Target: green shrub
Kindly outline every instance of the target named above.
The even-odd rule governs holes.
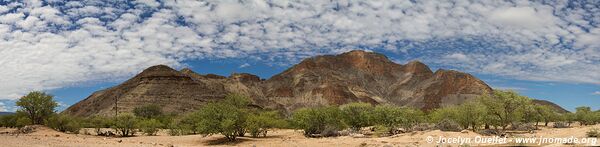
[[[28,125],[31,125],[32,121],[29,118],[25,117],[18,117],[16,123],[15,122],[15,127],[20,128],[24,127]]]
[[[190,134],[195,134],[199,133],[199,126],[198,126],[201,119],[200,116],[201,115],[197,113],[199,112],[194,112],[196,113],[193,113],[186,115],[175,123],[179,125],[175,127],[180,130],[181,130],[181,135]]]
[[[343,115],[344,121],[348,126],[354,130],[360,130],[360,128],[365,127],[372,125],[371,116],[373,110],[373,106],[371,104],[365,103],[351,103],[340,106]]]
[[[159,131],[159,127],[163,126],[162,125],[159,120],[153,119],[147,119],[145,120],[139,121],[138,125],[141,130],[146,134],[150,136],[154,136]]]
[[[592,112],[590,107],[577,107],[576,110],[575,114],[576,120],[577,121],[581,124],[579,125],[591,125],[595,124],[596,120],[595,115],[596,115],[593,111]]]
[[[136,117],[144,118],[148,119],[155,118],[155,119],[163,115],[162,109],[159,105],[153,104],[149,104],[145,105],[142,105],[144,106],[134,108],[133,112]]]
[[[249,115],[246,122],[246,130],[250,133],[252,137],[257,137],[261,136],[265,137],[267,135],[267,131],[272,128],[277,127],[283,126],[286,122],[282,119],[277,111],[269,111],[267,112],[263,112],[252,114]]]
[[[423,112],[417,109],[403,107],[399,107],[391,105],[379,105],[374,108],[372,116],[375,124],[388,129],[388,134],[395,134],[397,133],[396,129],[401,127],[408,131],[412,130],[413,127],[425,120],[425,116]]]
[[[596,138],[600,137],[600,129],[596,128],[594,128],[590,129],[590,130],[586,132],[586,136],[589,137],[596,137]]]
[[[0,127],[7,127],[11,128],[16,127],[16,125],[17,119],[18,119],[16,114],[12,114],[10,115],[6,115],[0,116]]]
[[[178,136],[186,134],[183,131],[179,122],[174,115],[165,115],[162,117],[160,117],[160,121],[159,122],[163,125],[162,128],[167,129],[167,131],[168,135],[173,136]]]
[[[48,127],[49,127],[61,132],[70,132],[76,134],[78,134],[80,129],[82,128],[82,124],[80,119],[73,117],[72,117],[68,115],[61,114],[57,115],[54,115],[49,118],[48,117],[47,123]]]
[[[87,119],[87,124],[86,122],[88,128],[94,128],[96,135],[105,135],[105,132],[102,131],[103,128],[111,128],[114,124],[114,119],[100,116],[94,116]]]
[[[485,123],[485,119],[487,114],[485,107],[481,103],[474,101],[476,102],[467,102],[457,106],[450,106],[437,109],[430,113],[430,118],[432,123],[438,123],[441,121],[448,119],[453,121],[459,124],[461,128],[465,128],[466,129],[470,127],[475,131],[480,126]]]
[[[114,123],[112,124],[112,128],[116,130],[120,135],[124,137],[133,136],[136,132],[137,128],[136,123],[137,125],[138,120],[134,115],[128,114],[122,114],[115,118],[114,119]]]
[[[304,136],[310,136],[314,134],[319,134],[326,133],[325,130],[340,130],[345,128],[341,111],[336,107],[322,107],[318,108],[302,108],[295,111],[292,117],[292,123],[296,128],[304,130]]]
[[[171,136],[178,136],[187,134],[186,130],[183,129],[179,124],[175,122],[176,123],[174,123],[167,125],[168,132],[167,133]]]
[[[391,128],[387,126],[381,125],[377,125],[373,126],[373,135],[380,137],[388,136],[391,135],[390,130],[394,130],[394,128]]]
[[[225,100],[221,102],[211,103],[206,104],[195,113],[194,114],[196,118],[199,118],[197,125],[198,132],[205,135],[220,134],[224,135],[229,141],[235,140],[237,136],[242,136],[245,132],[246,116],[247,118],[248,113],[245,107],[247,107],[249,103],[249,98],[238,95],[228,95]]]
[[[504,91],[496,90],[490,95],[485,95],[479,100],[485,108],[487,114],[485,118],[487,124],[496,126],[501,127],[504,131],[511,123],[523,121],[523,115],[528,105],[532,105],[531,99],[525,96],[520,95],[516,92],[512,91]]]
[[[449,107],[444,107],[433,110],[429,115],[432,124],[433,123],[437,123],[443,120],[448,119],[454,119],[458,117],[458,113],[459,113],[458,107],[454,106],[447,106]]]

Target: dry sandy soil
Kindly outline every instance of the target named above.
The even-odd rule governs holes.
[[[452,137],[471,138],[472,142],[469,146],[497,146],[500,144],[482,144],[474,143],[474,140],[479,134],[472,132],[445,132],[437,130],[406,133],[388,137],[358,138],[348,136],[324,138],[305,138],[300,130],[292,130],[286,129],[270,131],[266,138],[253,138],[241,137],[235,142],[225,143],[221,135],[216,135],[205,137],[201,135],[171,136],[161,133],[157,136],[141,136],[121,138],[119,137],[106,137],[90,135],[85,135],[67,134],[55,131],[49,128],[41,127],[32,133],[19,135],[7,133],[16,130],[8,128],[0,128],[0,146],[4,147],[17,146],[25,146],[29,147],[40,146],[124,146],[256,146],[260,147],[265,146],[295,146],[310,147],[333,146],[394,146],[459,146],[459,144],[448,144],[428,143],[427,139],[430,135],[436,141],[440,136],[445,137]],[[552,128],[542,128],[533,133],[515,134],[507,139],[515,139],[512,137],[566,137],[585,138],[585,132],[592,128],[600,128],[600,124],[593,126],[589,126],[558,129]],[[564,146],[566,145],[558,142],[553,144],[541,144],[545,146]],[[502,145],[538,145],[536,144],[520,144],[511,143]],[[586,143],[588,144],[575,144],[578,146],[590,146],[594,144]],[[492,136],[481,136],[484,138],[492,138]],[[599,142],[594,145],[598,146]]]

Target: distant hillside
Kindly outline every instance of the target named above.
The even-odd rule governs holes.
[[[569,111],[563,108],[556,104],[549,101],[543,100],[539,100],[535,99],[534,98],[533,103],[543,105],[549,106],[555,110],[556,111],[560,113],[568,113]]]
[[[3,115],[7,115],[14,114],[14,112],[0,112],[0,116]]]
[[[130,112],[137,106],[148,104],[156,104],[161,106],[166,113],[183,113],[193,111],[206,103],[223,99],[228,93],[237,93],[249,96],[254,104],[263,108],[275,109],[290,112],[299,108],[332,105],[339,105],[354,102],[365,102],[375,104],[391,104],[399,106],[407,106],[429,110],[445,106],[455,105],[472,100],[481,95],[493,92],[487,84],[470,74],[457,71],[440,69],[434,72],[426,65],[418,61],[412,61],[403,65],[395,63],[382,54],[357,50],[335,55],[325,55],[308,58],[284,71],[268,79],[264,80],[255,75],[244,73],[234,73],[228,77],[211,74],[203,75],[186,68],[178,71],[164,65],[151,66],[132,78],[117,86],[95,92],[87,98],[66,109],[62,112],[76,116],[108,115]]]

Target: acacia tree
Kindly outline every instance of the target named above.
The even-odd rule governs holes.
[[[391,105],[380,105],[375,107],[372,113],[373,120],[374,124],[379,126],[388,131],[386,132],[390,134],[395,134],[395,130],[400,127],[406,130],[411,131],[415,125],[425,120],[425,114],[421,111],[417,109],[404,107],[399,107]]]
[[[343,115],[341,111],[336,107],[329,106],[331,107],[306,108],[297,109],[292,116],[292,122],[295,127],[304,131],[304,136],[311,136],[314,134],[321,134],[324,136],[329,136],[328,132],[333,130],[334,131],[340,130],[346,127],[343,121]]]
[[[541,105],[537,105],[535,106],[536,112],[537,112],[540,117],[541,115],[541,119],[544,123],[544,126],[548,126],[549,122],[555,121],[558,120],[559,115],[558,112],[557,112],[550,107],[549,106]],[[537,127],[537,122],[536,125]]]
[[[128,114],[122,114],[115,118],[115,119],[114,123],[112,127],[124,137],[127,137],[132,136],[136,133],[138,120],[134,115]]]
[[[457,110],[458,112],[456,121],[463,126],[464,129],[466,129],[470,126],[473,131],[477,130],[484,122],[485,117],[484,117],[487,112],[485,108],[481,103],[477,102],[468,102],[458,106]]]
[[[344,119],[343,119],[346,124],[350,126],[353,130],[360,130],[360,128],[372,125],[372,121],[370,117],[371,113],[372,113],[373,107],[371,104],[365,103],[351,103],[340,106]]]
[[[42,124],[49,116],[55,112],[54,110],[59,104],[53,100],[53,96],[40,91],[33,91],[22,97],[15,104],[20,107],[19,111],[25,112],[30,120],[31,120],[31,124]]]
[[[136,107],[133,111],[135,116],[140,117],[147,119],[155,118],[155,119],[162,115],[163,115],[162,109],[159,105],[153,104],[148,104],[140,107]]]
[[[490,121],[493,125],[500,126],[504,131],[507,126],[515,122],[519,122],[521,119],[523,114],[526,109],[526,106],[530,104],[531,100],[527,97],[519,95],[517,92],[511,91],[506,91],[496,90],[490,95],[484,95],[481,99],[482,104],[487,108],[487,112],[491,117],[487,118],[494,121]]]
[[[590,107],[585,107],[581,106],[583,107],[577,107],[575,113],[576,119],[582,126],[587,125],[592,125],[594,122],[594,112],[592,112]]]
[[[219,133],[223,135],[230,141],[234,141],[237,136],[242,136],[245,132],[245,126],[248,113],[249,114],[246,108],[250,103],[250,100],[246,97],[241,95],[231,94],[226,97],[224,101],[218,102],[209,103],[205,105],[201,108],[195,113],[194,112],[195,117],[200,118],[197,123],[197,129],[199,133],[207,135],[217,134]]]

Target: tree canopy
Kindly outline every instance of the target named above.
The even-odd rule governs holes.
[[[33,91],[22,97],[15,104],[20,107],[19,111],[25,112],[28,116],[31,121],[31,124],[43,124],[46,119],[52,114],[55,113],[55,109],[59,104],[53,100],[53,96],[40,91]]]

